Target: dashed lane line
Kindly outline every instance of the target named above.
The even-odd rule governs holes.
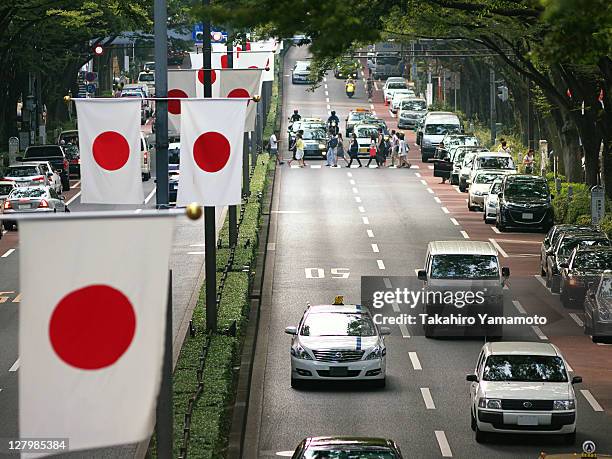
[[[442,203],[439,197],[435,196],[434,199],[435,202],[439,204],[441,204]]]
[[[578,326],[582,328],[584,326],[584,322],[581,319],[576,313],[570,312],[569,315],[576,323]]]
[[[364,217],[366,216],[362,217],[363,224],[365,225],[369,225],[370,223],[368,217]]]
[[[1,257],[2,258],[6,258],[12,254],[15,250],[13,247],[12,249],[8,249]]]
[[[354,188],[353,186],[352,191],[354,194],[358,194],[359,192],[359,191],[355,186]]]
[[[589,404],[590,404],[594,411],[599,412],[600,412],[604,411],[602,407],[597,401],[589,390],[580,390],[580,392],[585,398]]]
[[[491,243],[504,258],[508,258],[508,255],[498,243],[495,239],[491,238],[489,238],[489,240]]]
[[[311,165],[310,168],[315,169],[320,169],[323,167],[320,165]]]
[[[427,188],[427,192],[431,194],[434,194],[434,192],[431,188]]]
[[[381,270],[385,270],[385,266],[383,260],[379,259],[377,261],[378,268]]]
[[[352,179],[348,182],[352,185],[355,185],[356,183],[354,179]],[[352,177],[352,174],[351,175]]]
[[[415,176],[419,178],[421,177],[421,174],[419,172],[415,172]]]
[[[422,185],[427,186],[427,182],[424,180],[420,180],[421,184],[424,184]]]
[[[495,226],[491,226],[491,229],[497,234],[501,234],[501,233],[497,227]]]
[[[360,197],[359,196],[355,196],[355,200],[357,203],[361,203],[362,201]]]
[[[443,457],[453,457],[452,452],[444,431],[435,431],[436,440],[437,440],[442,456]]]
[[[400,323],[399,325],[400,331],[402,335],[403,338],[410,338],[410,335],[407,327],[404,323]]]
[[[353,175],[351,172],[347,172],[347,176],[350,177],[354,176]]]
[[[369,229],[366,231],[369,238],[373,238],[375,237],[373,231]]]
[[[421,362],[420,361],[416,352],[409,352],[409,358],[413,367],[414,370],[422,370]]]
[[[379,253],[379,249],[377,244],[371,244],[372,249],[374,253]],[[388,288],[390,288],[389,286]]]
[[[520,314],[526,314],[526,310],[525,310],[520,302],[521,301],[515,300],[512,301],[513,304]]]
[[[17,359],[11,367],[10,366],[9,372],[14,372],[18,371],[18,370],[20,366],[20,360],[18,357]]]
[[[458,226],[459,226],[459,225],[458,221],[454,218],[451,217],[450,219],[453,224],[453,225]]]
[[[365,208],[362,206],[358,206],[358,211],[361,213],[365,213]]]
[[[461,235],[466,239],[470,239],[470,238],[467,232],[462,230],[461,232],[460,230]]]
[[[420,391],[426,407],[428,410],[432,410],[436,409],[431,393],[429,388],[420,388]]]
[[[533,330],[540,340],[548,340],[548,338],[542,331],[538,326],[532,325],[532,328]]]
[[[449,214],[450,213],[447,207],[441,207],[441,209],[445,214]]]
[[[384,277],[383,280],[383,282],[385,286],[385,288],[389,288],[388,289],[392,288],[392,285],[390,279],[388,277]]]

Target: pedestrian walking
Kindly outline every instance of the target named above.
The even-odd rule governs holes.
[[[300,121],[301,119],[301,115],[300,115],[298,110],[296,108],[293,113],[291,117],[290,116],[290,120],[291,122]]]
[[[399,156],[399,137],[398,133],[394,130],[392,130],[391,133],[392,134],[391,139],[391,167],[396,167],[396,162],[398,167],[400,163]]]
[[[328,141],[327,148],[328,146],[327,155],[327,162],[326,166],[331,167],[335,166],[337,160],[336,157],[336,152],[338,144],[338,139],[337,134],[332,134]]]
[[[379,133],[378,140],[376,160],[378,167],[383,168],[386,164],[386,160],[389,150],[389,146],[387,141],[382,133],[382,130],[379,129]]]
[[[372,136],[370,145],[369,150],[369,160],[367,164],[366,163],[366,167],[370,167],[372,160],[376,161],[377,155],[377,138],[374,136]]]
[[[269,142],[269,149],[270,155],[275,156],[276,164],[280,165],[284,164],[280,157],[279,150],[278,145],[279,147],[278,133],[279,135],[278,131],[274,131],[270,137]]]
[[[511,154],[511,149],[507,144],[506,140],[502,138],[500,142],[500,147],[498,148],[498,152],[501,152]]]
[[[408,153],[410,148],[408,144],[405,140],[405,136],[404,133],[400,133],[399,138],[399,155],[400,163],[399,168],[410,168],[411,166],[408,160]]]
[[[350,162],[346,166],[350,168],[352,164],[353,160],[357,160],[359,167],[362,167],[362,164],[358,155],[359,155],[359,146],[357,138],[355,133],[353,133],[350,139],[349,144],[349,150]]]
[[[304,142],[302,136],[302,132],[304,131],[299,131],[297,135],[296,136],[296,152],[295,157],[298,162],[299,162],[301,168],[305,166],[304,157]]]
[[[288,149],[291,154],[292,158],[288,161],[288,165],[291,166],[292,162],[296,160],[296,144],[297,136],[295,136],[289,138],[289,145]]]
[[[346,165],[348,165],[348,161],[345,154],[345,148],[342,134],[338,133],[337,137],[338,141],[338,144],[336,150],[336,156],[335,167],[338,167],[338,158],[342,158],[344,161]]]
[[[525,174],[533,174],[533,170],[535,162],[535,154],[534,149],[530,148],[529,149],[523,161],[524,169]]]

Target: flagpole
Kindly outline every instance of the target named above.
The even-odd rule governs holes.
[[[229,243],[230,247],[236,247],[238,239],[237,205],[230,205],[228,213],[229,213]],[[229,29],[227,30],[228,38],[226,45],[227,47],[227,54],[228,68],[233,69],[234,65],[233,58],[233,43],[232,36],[233,30]],[[243,168],[244,170],[244,163]]]
[[[155,60],[155,78],[156,96],[162,96],[155,102],[156,144],[155,158],[156,170],[156,199],[157,207],[167,207],[169,202],[168,144],[168,104],[166,99],[167,93],[167,81],[168,76],[167,63],[167,0],[155,0],[154,7]]]
[[[216,237],[215,206],[205,206],[204,211],[205,243],[205,274],[206,296],[206,330],[210,333],[216,333],[217,329],[216,278]],[[210,22],[203,21],[203,69],[211,69],[212,54],[211,43],[211,31]],[[204,98],[212,98],[212,87],[211,72],[204,71]],[[210,0],[202,0],[202,5],[206,7],[210,4]]]
[[[169,270],[166,315],[166,323],[164,343],[164,349],[162,369],[162,377],[158,399],[156,417],[157,456],[163,458],[168,458],[173,457],[173,387],[172,376],[173,356],[172,341],[173,343],[172,328],[173,315],[172,302],[172,270]]]

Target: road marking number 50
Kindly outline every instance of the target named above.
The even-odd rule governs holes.
[[[305,277],[308,279],[320,279],[325,278],[325,270],[322,268],[305,268]],[[350,268],[330,268],[330,277],[338,279],[348,279],[350,275]]]

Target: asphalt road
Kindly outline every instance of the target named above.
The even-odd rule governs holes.
[[[568,313],[536,278],[540,234],[499,234],[483,222],[480,214],[467,211],[466,196],[447,184],[439,185],[427,164],[421,164],[413,133],[409,133],[412,163],[419,169],[367,169],[327,168],[319,161],[310,160],[308,168],[280,168],[268,250],[273,251],[273,275],[265,281],[271,286],[271,302],[263,305],[255,361],[256,369],[252,380],[244,458],[288,456],[302,438],[314,435],[380,436],[395,439],[407,457],[429,458],[452,457],[536,458],[540,452],[564,452],[579,449],[583,440],[594,440],[601,452],[612,451],[612,425],[610,421],[610,347],[593,345]],[[360,301],[360,276],[406,276],[423,266],[426,246],[430,240],[466,239],[493,240],[502,250],[502,264],[510,266],[513,272],[507,297],[532,314],[541,311],[557,318],[554,324],[538,330],[526,327],[520,331],[527,340],[556,342],[565,354],[575,373],[584,377],[584,384],[576,386],[578,402],[578,429],[576,445],[568,448],[553,436],[500,435],[485,445],[477,444],[470,428],[468,388],[465,375],[473,371],[483,339],[427,339],[395,326],[387,340],[387,387],[382,390],[327,384],[302,390],[290,389],[289,337],[283,332],[285,327],[298,324],[307,302],[314,304],[330,303],[337,294],[343,294],[347,303]],[[293,60],[307,56],[305,48],[290,49],[284,69],[285,82],[284,119],[297,107],[302,115],[327,117],[328,110],[335,110],[342,121],[351,107],[371,107],[386,118],[391,129],[396,124],[383,105],[379,90],[372,105],[365,98],[363,85],[359,83],[355,99],[346,98],[343,82],[330,75],[314,93],[290,83],[290,71]]]

